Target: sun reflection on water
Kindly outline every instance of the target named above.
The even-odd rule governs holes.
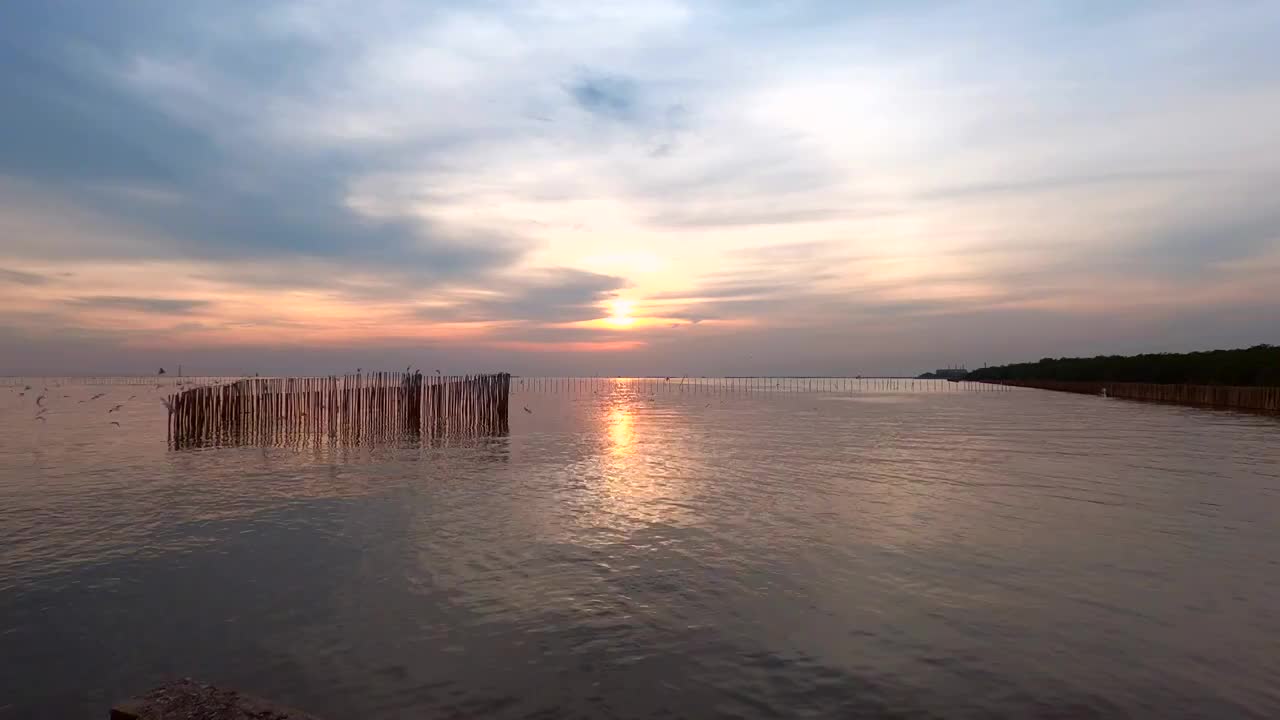
[[[614,408],[609,415],[609,435],[612,453],[616,455],[630,455],[633,450],[632,446],[634,439],[633,418],[630,408]]]

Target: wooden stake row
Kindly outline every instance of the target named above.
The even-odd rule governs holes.
[[[520,392],[583,394],[611,390],[620,385],[630,386],[642,394],[682,393],[709,394],[801,392],[814,393],[898,392],[1007,392],[1010,388],[994,384],[940,379],[904,378],[813,377],[652,377],[626,378],[591,377],[518,377],[513,379],[513,390]]]
[[[1030,388],[1094,395],[1105,395],[1109,397],[1219,408],[1255,411],[1280,412],[1280,387],[1254,387],[1086,381],[1052,381],[1048,380],[1016,381],[1001,381],[1006,386]]]
[[[168,440],[176,448],[227,445],[279,445],[308,440],[357,445],[410,439],[505,435],[508,431],[510,374],[466,376],[426,376],[421,373],[387,373],[380,372],[340,376],[289,378],[252,378],[224,384],[191,389],[169,396]]]

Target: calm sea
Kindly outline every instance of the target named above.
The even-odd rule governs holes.
[[[49,381],[46,420],[34,420],[40,389],[0,388],[0,718],[99,718],[112,703],[172,677],[193,675],[335,718],[530,717],[1273,717],[1280,714],[1280,419],[1035,391],[993,392],[858,389],[838,392],[654,392],[654,384],[605,380],[574,392],[516,389],[509,437],[434,447],[166,449],[161,391],[149,386],[59,386]]]

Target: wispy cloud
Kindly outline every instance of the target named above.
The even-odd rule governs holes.
[[[11,270],[0,268],[0,283],[6,283],[20,285],[43,285],[51,281],[48,277],[36,273]]]
[[[94,308],[117,309],[147,313],[178,314],[184,314],[208,305],[207,301],[179,299],[119,296],[90,296],[74,298],[70,300],[72,304]]]
[[[422,306],[415,311],[416,316],[427,321],[469,322],[512,322],[567,323],[601,318],[609,313],[602,305],[628,284],[621,278],[570,269],[557,269],[528,273],[494,282],[482,290],[455,293],[453,301],[446,304]]]

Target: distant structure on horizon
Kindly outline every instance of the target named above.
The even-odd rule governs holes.
[[[920,379],[936,379],[959,380],[965,378],[970,372],[962,366],[942,369],[938,369],[932,372],[927,372],[917,376]]]

